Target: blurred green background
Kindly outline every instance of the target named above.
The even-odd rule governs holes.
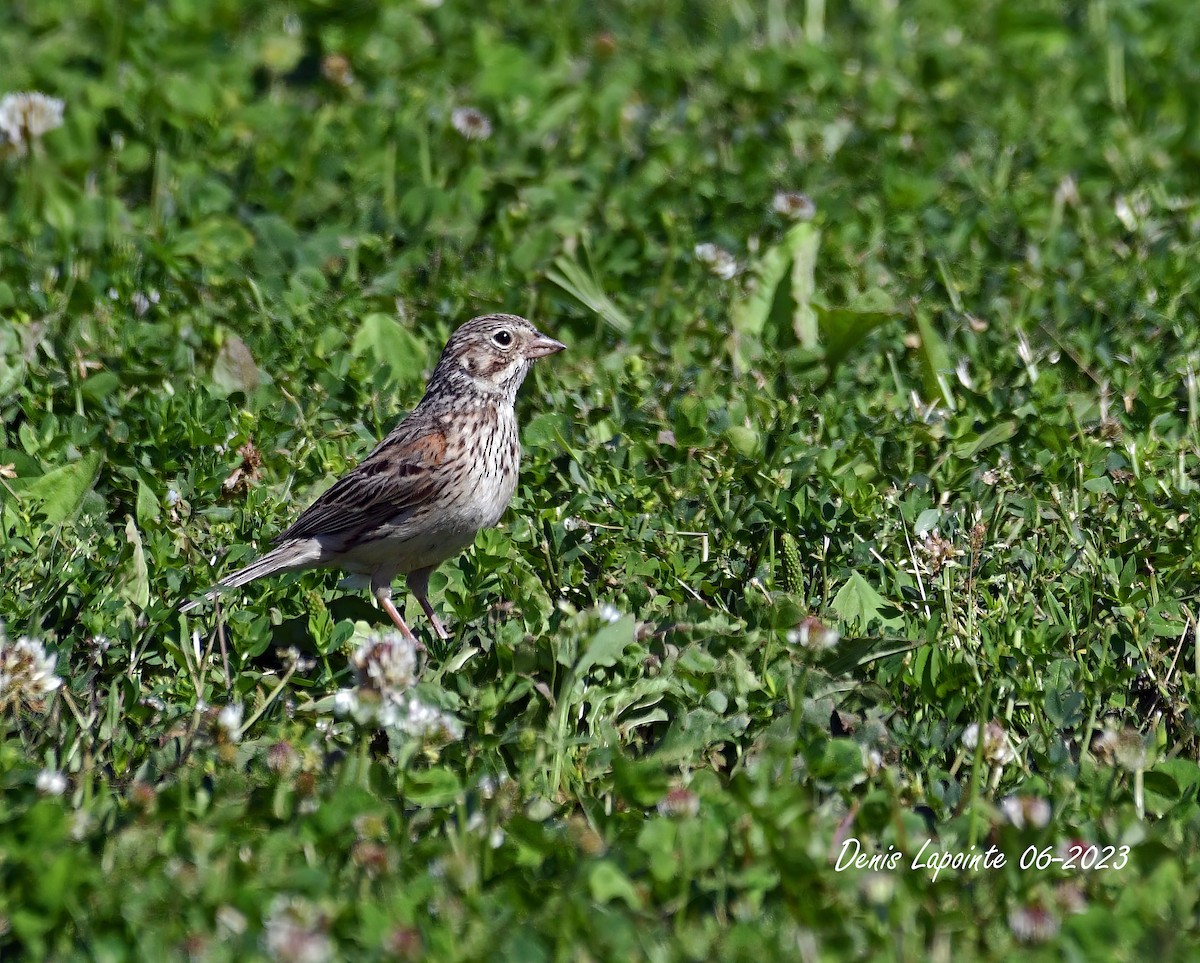
[[[10,643],[29,636],[55,655],[63,686],[43,699],[0,698],[0,956],[35,959],[1012,959],[1189,959],[1197,938],[1196,503],[1200,458],[1197,314],[1200,21],[1186,0],[884,0],[509,4],[9,0],[0,11],[0,93],[37,90],[64,101],[64,125],[0,159],[0,613]],[[433,596],[456,638],[433,650],[418,691],[462,723],[463,738],[442,746],[362,729],[331,714],[329,693],[348,682],[345,652],[379,614],[320,574],[266,581],[187,622],[176,606],[251,555],[411,408],[447,335],[463,319],[498,308],[525,314],[571,349],[539,366],[519,400],[526,444],[521,488],[504,524],[435,576]],[[939,851],[1003,850],[1005,870],[931,875],[908,865],[928,837]],[[1073,841],[1127,852],[1120,869],[1019,868],[1022,853],[1065,855]],[[836,872],[831,861],[852,836],[869,852],[904,851],[899,870]]]

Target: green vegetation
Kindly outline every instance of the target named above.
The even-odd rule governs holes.
[[[1192,959],[1200,932],[1197,686],[1200,280],[1200,22],[1187,0],[958,0],[558,4],[9,0],[0,11],[0,93],[38,90],[64,101],[63,126],[0,148],[0,604],[8,675],[0,679],[0,958],[41,960],[604,959]],[[449,718],[430,739],[334,713],[360,634],[388,620],[330,573],[268,579],[187,620],[177,606],[259,549],[416,402],[436,353],[457,322],[495,308],[523,313],[571,348],[538,367],[522,392],[523,482],[504,524],[435,575],[432,596],[456,637],[432,648],[413,693]],[[935,873],[910,867],[928,838],[931,852],[1003,852],[1007,866]],[[1105,870],[1046,865],[1075,841],[1114,849]],[[903,853],[896,869],[836,868],[855,838],[867,854]]]

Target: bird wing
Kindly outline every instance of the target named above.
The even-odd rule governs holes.
[[[433,499],[440,485],[447,458],[447,438],[443,425],[411,415],[394,429],[361,463],[340,479],[301,514],[291,526],[271,541],[277,543],[306,538],[318,538],[344,546],[359,540],[370,540],[370,531],[414,513]]]

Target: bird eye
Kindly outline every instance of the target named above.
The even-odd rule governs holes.
[[[512,344],[513,338],[511,332],[505,329],[501,329],[493,335],[493,341],[498,345],[502,347],[507,347]]]

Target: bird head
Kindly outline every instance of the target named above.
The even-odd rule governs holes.
[[[564,344],[542,333],[529,321],[516,315],[504,314],[491,314],[475,318],[463,324],[452,334],[443,351],[430,383],[431,389],[436,385],[490,395],[499,395],[511,402],[536,359],[564,350]]]

